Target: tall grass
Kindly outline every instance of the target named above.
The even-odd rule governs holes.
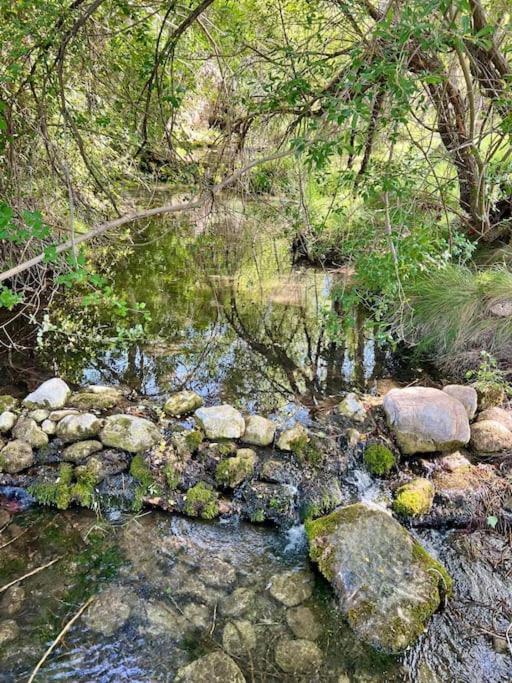
[[[406,290],[409,308],[402,322],[406,337],[438,361],[453,368],[458,362],[471,357],[474,353],[484,349],[499,359],[512,358],[512,315],[503,315],[508,305],[512,311],[512,273],[503,266],[480,270],[473,270],[465,266],[449,265],[443,268],[421,275]]]

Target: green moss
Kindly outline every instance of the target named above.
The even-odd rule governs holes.
[[[0,413],[7,411],[12,411],[17,408],[19,404],[19,400],[9,395],[0,395]]]
[[[28,489],[31,494],[39,504],[54,506],[60,509],[67,509],[72,499],[72,488],[71,483],[73,479],[73,467],[68,463],[62,463],[59,469],[59,476],[56,482],[43,482],[35,484]]]
[[[413,557],[431,574],[437,579],[438,587],[441,594],[449,598],[453,593],[453,580],[448,572],[442,564],[431,556],[420,543],[414,541],[413,548]]]
[[[151,492],[152,489],[156,496],[156,485],[149,466],[141,454],[137,454],[132,459],[130,466],[130,473],[135,480],[140,483],[135,490],[134,499],[132,505],[133,512],[138,512],[142,509],[145,497],[147,497]]]
[[[396,458],[390,449],[382,444],[370,444],[365,450],[363,457],[365,465],[369,472],[377,476],[387,476],[396,464]]]
[[[257,523],[261,523],[265,521],[266,517],[265,518],[265,513],[263,509],[259,509],[252,513],[252,514],[250,518],[252,522]]]
[[[4,467],[5,467],[6,462],[5,455],[4,457],[1,453],[0,456],[0,472],[2,472]]]
[[[187,491],[184,507],[184,512],[188,515],[194,517],[200,517],[204,519],[212,519],[219,515],[218,494],[212,488],[203,482],[200,482]]]
[[[255,455],[250,449],[240,449],[235,457],[231,457],[221,461],[217,466],[215,476],[217,482],[225,486],[233,488],[240,484],[254,473]]]
[[[420,516],[429,512],[431,508],[434,495],[434,488],[431,482],[423,478],[417,478],[397,489],[395,499],[393,503],[393,509],[397,514],[408,517],[413,517]]]
[[[95,488],[98,482],[98,479],[95,473],[85,467],[84,467],[79,470],[75,468],[76,482],[72,488],[72,498],[84,507],[93,507],[94,502]]]
[[[312,520],[328,514],[341,503],[339,499],[330,495],[325,493],[318,502],[311,502],[306,505],[301,512],[302,520]]]
[[[199,430],[194,430],[187,433],[185,437],[185,443],[192,453],[196,451],[203,440],[203,433]]]
[[[171,491],[176,490],[179,484],[181,477],[180,472],[176,468],[175,463],[169,462],[164,466],[163,471],[167,485]]]
[[[290,442],[290,449],[300,462],[304,463],[308,463],[312,465],[317,465],[323,460],[323,454],[317,446],[312,442],[307,434],[302,434]]]
[[[92,409],[101,410],[108,410],[118,404],[120,400],[117,394],[102,393],[98,394],[91,392],[85,392],[72,395],[68,402],[69,405],[78,409],[87,411]]]

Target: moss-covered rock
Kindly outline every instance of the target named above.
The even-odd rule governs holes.
[[[274,423],[269,419],[256,415],[246,417],[245,422],[245,430],[243,438],[244,442],[252,445],[263,446],[267,446],[271,444],[274,438],[276,428]]]
[[[382,444],[370,444],[365,450],[363,457],[365,465],[369,472],[377,476],[384,476],[388,475],[396,464],[396,458],[390,449],[386,446]]]
[[[28,468],[34,464],[34,458],[31,445],[25,441],[19,440],[14,440],[5,445],[0,452],[0,470],[9,474],[15,474]]]
[[[42,408],[55,409],[62,408],[66,403],[71,393],[71,391],[67,384],[60,378],[53,378],[46,381],[33,392],[28,395],[23,401],[23,405],[30,409]]]
[[[87,391],[73,394],[68,401],[69,405],[79,410],[84,411],[95,410],[99,411],[108,410],[116,406],[122,401],[122,394],[112,392],[98,393]]]
[[[17,422],[12,431],[13,436],[17,439],[29,443],[34,448],[41,448],[49,443],[48,435],[44,432],[42,430],[33,419],[26,417],[20,417]]]
[[[213,652],[202,657],[179,669],[175,679],[175,683],[245,683],[245,678],[237,665],[227,654],[220,652]]]
[[[424,478],[416,478],[397,489],[393,505],[393,510],[398,514],[407,517],[417,517],[428,513],[432,506],[435,491],[432,482]]]
[[[234,488],[242,483],[245,479],[249,478],[253,475],[256,461],[256,453],[251,449],[238,449],[235,456],[223,460],[217,465],[215,477],[218,483],[229,488]]]
[[[278,449],[289,452],[294,452],[298,449],[299,450],[303,449],[309,442],[309,437],[307,429],[299,424],[298,424],[281,432],[276,444]]]
[[[18,408],[19,404],[19,400],[13,396],[7,395],[0,395],[0,413],[7,411],[14,411]]]
[[[102,428],[102,421],[95,415],[91,413],[84,413],[76,415],[68,415],[58,422],[56,429],[56,434],[63,442],[71,442],[89,439],[96,436]]]
[[[213,519],[219,515],[218,494],[209,486],[203,482],[200,482],[188,490],[185,497],[183,509],[186,514],[192,517],[200,517],[204,519]]]
[[[196,392],[188,390],[185,390],[178,392],[169,397],[163,407],[164,413],[171,416],[177,416],[186,415],[193,412],[202,406],[203,406],[203,399]]]
[[[103,449],[102,445],[99,441],[93,440],[88,440],[86,441],[76,442],[65,448],[62,453],[62,458],[67,461],[74,463],[81,463],[93,454]]]
[[[360,503],[342,508],[323,518],[306,522],[306,530],[310,546],[310,555],[325,576],[332,584],[340,599],[341,608],[352,628],[363,640],[380,650],[391,653],[399,653],[413,643],[424,630],[429,619],[441,603],[441,595],[451,594],[451,580],[442,566],[426,552],[400,524],[382,509]]]
[[[99,435],[100,439],[104,445],[127,451],[133,453],[138,453],[147,450],[156,444],[161,440],[161,435],[157,427],[149,420],[131,415],[120,414],[107,417],[104,425]]]

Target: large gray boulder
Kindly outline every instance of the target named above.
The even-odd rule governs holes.
[[[473,387],[466,385],[455,385],[446,385],[443,389],[444,392],[461,402],[465,408],[469,420],[473,419],[476,413],[478,405],[478,396],[476,391]]]
[[[199,408],[194,414],[199,424],[205,433],[207,438],[212,440],[221,439],[238,439],[243,436],[245,428],[245,422],[243,417],[239,411],[227,404],[216,406]]]
[[[443,593],[450,593],[451,581],[445,569],[424,550],[402,526],[385,511],[374,506],[358,503],[340,509],[325,517],[305,523],[310,547],[310,555],[326,578],[331,582],[340,600],[341,609],[351,626],[360,638],[380,650],[390,653],[399,653],[413,643],[424,630],[429,619],[439,606]]]
[[[97,416],[91,413],[85,413],[77,415],[68,415],[58,422],[56,430],[56,434],[63,442],[73,442],[88,439],[95,436],[100,432],[103,423]]]
[[[24,406],[30,409],[39,408],[44,408],[55,409],[62,408],[66,403],[71,394],[71,390],[65,382],[59,378],[53,378],[43,383],[40,387],[26,397],[23,402]]]
[[[153,423],[146,419],[130,415],[121,414],[107,417],[104,426],[99,435],[100,440],[104,445],[134,453],[142,452],[157,444],[162,438],[158,429]]]
[[[18,440],[14,440],[5,445],[0,452],[0,470],[11,474],[15,474],[32,466],[34,462],[34,457],[30,444],[24,441]]]
[[[443,451],[452,451],[468,443],[470,436],[469,420],[464,405],[444,391],[432,388],[420,387],[411,387],[403,389],[392,389],[384,398],[383,405],[389,427],[394,431],[398,444],[404,454],[410,454]]]
[[[227,655],[221,652],[214,652],[198,659],[186,666],[179,669],[175,678],[175,683],[245,683],[246,680],[236,663]]]

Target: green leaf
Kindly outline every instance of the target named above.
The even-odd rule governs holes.
[[[498,521],[498,517],[494,516],[495,515],[491,515],[487,517],[486,521],[488,526],[494,529],[496,528]]]

